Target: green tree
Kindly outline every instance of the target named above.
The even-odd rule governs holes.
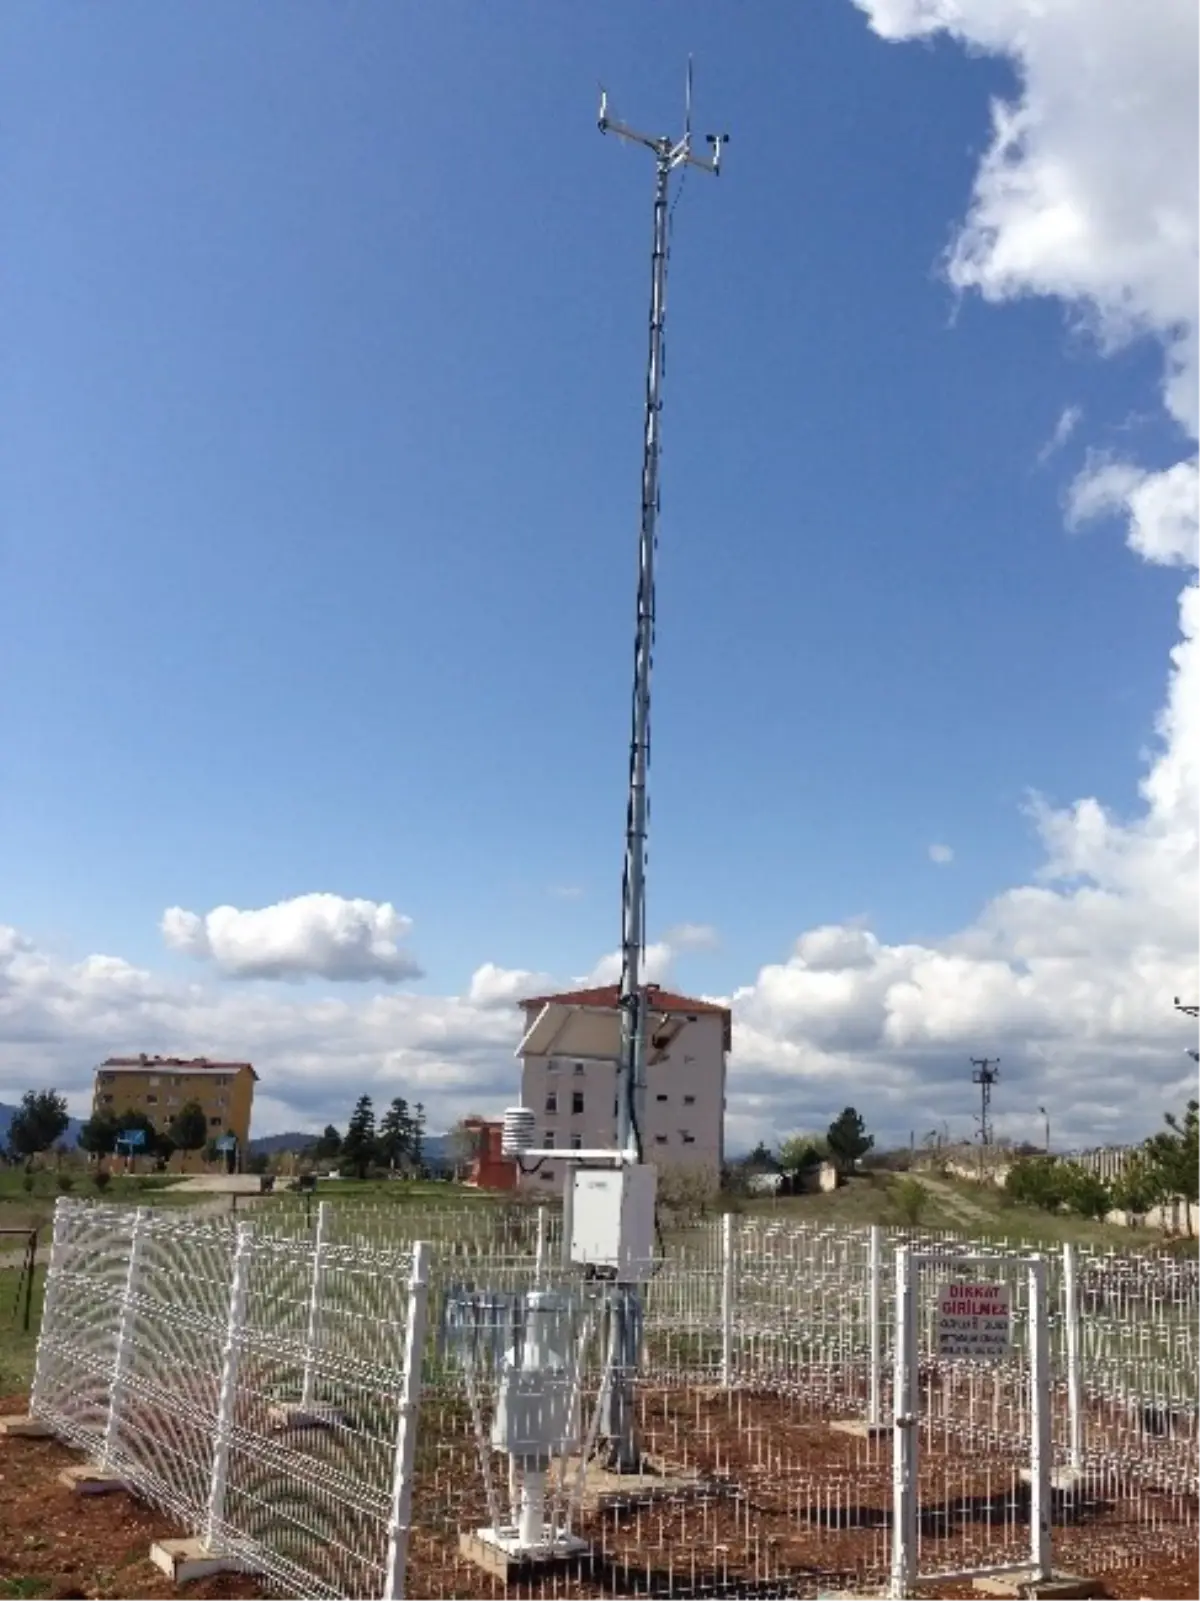
[[[171,1121],[168,1134],[175,1147],[187,1153],[201,1150],[209,1139],[207,1117],[202,1107],[194,1100],[185,1104]]]
[[[415,1104],[412,1121],[410,1151],[410,1155],[413,1165],[417,1172],[424,1172],[424,1144],[426,1128],[426,1115],[424,1105],[419,1102]]]
[[[854,1107],[846,1107],[830,1125],[826,1137],[829,1150],[834,1160],[844,1167],[850,1168],[874,1146],[874,1137],[866,1133],[864,1120]]]
[[[12,1118],[8,1133],[8,1145],[17,1158],[33,1157],[52,1147],[67,1128],[69,1120],[65,1098],[52,1088],[42,1091],[27,1091],[23,1096],[18,1109]]]
[[[336,1127],[328,1124],[311,1149],[312,1158],[317,1161],[324,1161],[336,1159],[340,1155],[342,1147],[342,1138]]]
[[[1095,1172],[1076,1163],[1060,1163],[1060,1179],[1062,1186],[1063,1199],[1070,1210],[1085,1218],[1102,1220],[1112,1208],[1112,1195],[1110,1189]]]
[[[1166,1129],[1146,1140],[1144,1149],[1148,1163],[1156,1175],[1164,1199],[1177,1198],[1185,1202],[1186,1228],[1189,1238],[1194,1233],[1190,1208],[1197,1203],[1200,1172],[1200,1103],[1192,1098],[1187,1104],[1181,1120],[1171,1113],[1164,1114]]]
[[[90,1154],[99,1157],[110,1155],[113,1151],[118,1131],[118,1124],[116,1119],[111,1113],[95,1114],[83,1123],[80,1130],[78,1142],[81,1149]]]
[[[1161,1176],[1144,1152],[1137,1152],[1124,1166],[1112,1185],[1112,1201],[1114,1206],[1136,1217],[1142,1217],[1164,1199]]]
[[[785,1173],[791,1175],[805,1171],[817,1166],[828,1158],[830,1151],[828,1142],[820,1134],[796,1133],[781,1141],[776,1158],[778,1167]]]
[[[402,1168],[413,1162],[414,1120],[409,1111],[407,1100],[398,1096],[392,1102],[380,1121],[377,1141],[379,1160],[393,1170]]]
[[[1041,1156],[1016,1161],[1009,1169],[1004,1184],[1005,1193],[1016,1203],[1052,1212],[1057,1210],[1066,1198],[1066,1183],[1061,1164],[1052,1158]]]
[[[748,1154],[741,1165],[750,1171],[774,1170],[778,1165],[772,1153],[764,1142],[760,1140],[753,1150]]]
[[[366,1179],[377,1152],[377,1140],[374,1111],[371,1097],[364,1095],[357,1101],[348,1125],[345,1137],[341,1144],[341,1170],[344,1175]]]

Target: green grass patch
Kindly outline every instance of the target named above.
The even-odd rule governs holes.
[[[23,1329],[25,1290],[21,1270],[12,1268],[0,1269],[0,1394],[10,1394],[26,1390],[32,1380],[37,1339],[42,1313],[45,1273],[44,1266],[38,1268],[35,1274],[29,1331]]]

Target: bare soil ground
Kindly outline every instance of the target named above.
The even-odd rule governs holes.
[[[846,1589],[878,1594],[889,1550],[890,1446],[833,1432],[820,1420],[799,1417],[785,1396],[667,1391],[647,1395],[641,1412],[646,1445],[661,1461],[688,1463],[706,1477],[704,1491],[649,1504],[585,1513],[576,1525],[596,1553],[587,1570],[528,1573],[507,1586],[460,1557],[457,1534],[490,1521],[473,1446],[466,1433],[428,1440],[419,1459],[407,1593],[424,1598],[530,1597],[582,1601],[603,1597],[813,1597]],[[182,1533],[166,1517],[125,1495],[78,1497],[56,1482],[59,1471],[79,1457],[53,1440],[0,1439],[0,1597],[168,1598],[179,1593],[147,1559],[152,1540]],[[1027,1538],[1027,1500],[1012,1465],[926,1449],[922,1456],[922,1560],[927,1565],[948,1565],[1020,1546]],[[1096,1576],[1108,1597],[1162,1601],[1200,1596],[1196,1555],[1149,1550],[1154,1521],[1147,1506],[1094,1494],[1073,1512],[1055,1507],[1055,1566]],[[225,1601],[264,1593],[246,1576],[223,1575],[187,1586],[186,1595]],[[1175,1542],[1194,1540],[1194,1515],[1174,1498],[1164,1498],[1159,1522],[1173,1522]],[[968,1597],[969,1584],[921,1588],[920,1596]],[[23,1397],[0,1400],[0,1412],[24,1411]]]
[[[181,1594],[148,1558],[153,1541],[185,1533],[164,1516],[126,1494],[80,1497],[58,1483],[59,1472],[80,1458],[54,1440],[0,1438],[0,1598],[166,1598]],[[258,1597],[260,1589],[244,1576],[220,1575],[186,1586],[186,1595],[200,1598]],[[0,1414],[24,1412],[26,1403],[22,1396],[0,1398]]]

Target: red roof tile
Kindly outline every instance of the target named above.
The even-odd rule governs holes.
[[[248,1068],[257,1082],[259,1076],[249,1061],[215,1061],[204,1057],[186,1058],[142,1054],[137,1056],[110,1057],[101,1064],[102,1068],[181,1068],[210,1070],[214,1072],[235,1072],[243,1068]]]
[[[731,1009],[715,1003],[687,997],[650,984],[646,989],[652,1006],[659,1012],[720,1015],[724,1018],[724,1048],[728,1051],[731,1047]],[[564,1004],[605,1008],[615,1008],[619,1002],[620,985],[613,984],[524,999],[519,1004],[527,1010],[541,1007],[551,1002]]]

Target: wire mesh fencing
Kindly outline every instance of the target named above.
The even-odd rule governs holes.
[[[203,1551],[233,1560],[278,1594],[319,1597],[402,1595],[427,1281],[427,1246],[404,1252],[256,1236],[252,1225],[117,1208],[77,1208],[59,1203],[31,1410],[197,1538]]]
[[[564,1263],[557,1213],[523,1206],[517,1218],[455,1231],[444,1211],[331,1202],[217,1218],[62,1201],[58,1206],[32,1407],[62,1435],[173,1515],[184,1529],[256,1572],[266,1589],[307,1596],[498,1594],[511,1577],[480,1563],[469,1542],[490,1527],[515,1528],[532,1485],[548,1525],[586,1550],[569,1575],[537,1567],[520,1581],[530,1596],[813,1594],[818,1587],[872,1588],[893,1578],[905,1416],[920,1420],[916,1555],[926,1571],[979,1571],[1029,1555],[1033,1468],[1046,1465],[1048,1520],[1056,1561],[1093,1569],[1191,1549],[1196,1536],[1196,1264],[1070,1248],[1044,1255],[1042,1317],[1032,1316],[1026,1247],[883,1229],[847,1229],[729,1216],[671,1233],[634,1294]],[[1008,1338],[1002,1356],[948,1351],[940,1340],[941,1289],[966,1270],[1008,1290]],[[521,1377],[536,1296],[561,1313],[550,1380]],[[557,1419],[554,1450],[511,1450],[513,1418],[542,1415]],[[898,1244],[935,1260],[909,1293],[897,1288]],[[1035,1327],[1046,1349],[1040,1402],[1034,1394]],[[633,1440],[637,1472],[610,1472]]]

